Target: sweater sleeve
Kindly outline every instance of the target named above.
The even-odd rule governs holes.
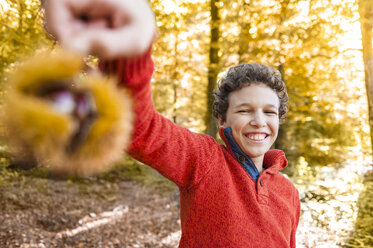
[[[296,233],[299,222],[300,216],[300,204],[299,193],[296,189],[296,194],[295,194],[293,202],[294,202],[294,207],[296,212],[295,215],[296,219],[291,232],[290,242],[290,246],[291,248],[295,248],[296,246]]]
[[[124,86],[129,89],[134,101],[134,112],[135,118],[131,144],[128,149],[128,154],[139,161],[151,166],[180,187],[188,187],[198,183],[209,171],[212,159],[217,154],[219,146],[213,138],[207,135],[194,133],[185,128],[178,126],[157,112],[154,107],[152,100],[151,82],[150,82],[154,66],[151,57],[151,50],[139,58],[129,59],[121,59],[113,61],[100,62],[99,66],[101,70],[118,78],[119,86]]]

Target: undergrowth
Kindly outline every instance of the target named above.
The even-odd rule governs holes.
[[[150,187],[158,189],[161,191],[168,191],[176,189],[173,183],[166,179],[153,169],[131,158],[127,157],[115,165],[109,170],[100,174],[89,177],[68,176],[62,177],[55,176],[47,168],[36,168],[28,170],[9,169],[9,159],[5,157],[0,157],[0,186],[14,186],[16,185],[21,186],[26,180],[26,178],[43,179],[66,181],[67,184],[75,184],[80,185],[82,191],[88,191],[91,184],[103,184],[108,185],[117,183],[121,181],[134,181],[146,187]],[[115,188],[115,186],[106,186],[111,187]]]
[[[354,231],[352,237],[348,243],[345,247],[352,248],[364,248],[373,247],[373,170],[370,170],[364,177],[364,190],[360,193],[358,201],[358,215],[356,220],[355,225]]]

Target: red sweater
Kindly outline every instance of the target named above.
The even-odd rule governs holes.
[[[220,129],[220,133],[227,146],[219,145],[214,139],[207,135],[194,133],[175,124],[158,113],[153,106],[150,81],[153,71],[153,63],[149,52],[139,58],[119,60],[100,64],[101,69],[111,74],[116,74],[121,84],[129,88],[134,98],[134,111],[136,116],[132,143],[127,152],[137,160],[149,165],[177,184],[180,190],[181,220],[182,236],[178,247],[235,247],[263,247],[267,248],[296,247],[295,236],[300,214],[300,204],[298,192],[291,182],[278,172],[288,165],[284,153],[279,150],[271,150],[266,153],[264,159],[264,170],[257,181],[253,180],[236,158]]]

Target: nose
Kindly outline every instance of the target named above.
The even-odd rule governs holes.
[[[258,127],[262,127],[266,125],[265,116],[264,117],[263,113],[258,112],[257,111],[250,122],[251,125]]]

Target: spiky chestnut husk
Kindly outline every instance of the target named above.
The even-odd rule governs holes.
[[[24,62],[10,77],[5,102],[3,120],[12,155],[17,163],[33,163],[50,168],[55,174],[87,176],[101,172],[123,156],[123,152],[130,138],[132,127],[131,101],[129,95],[123,90],[115,87],[116,83],[113,78],[107,78],[97,73],[81,74],[83,66],[82,58],[74,54],[64,51],[55,51],[57,52],[39,55]],[[77,122],[71,115],[56,110],[49,101],[39,96],[37,92],[46,85],[54,82],[66,84],[66,88],[87,92],[91,95],[95,104],[96,116],[85,138],[74,150],[68,149],[77,127]]]

